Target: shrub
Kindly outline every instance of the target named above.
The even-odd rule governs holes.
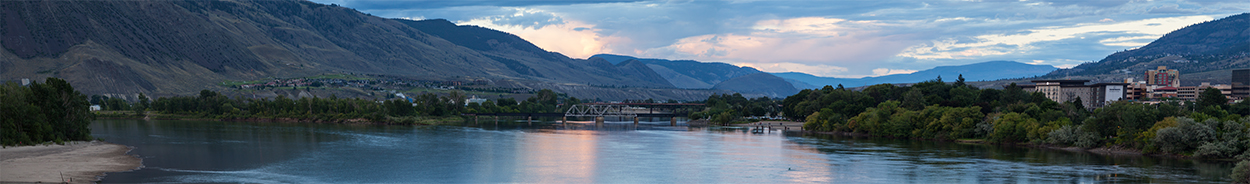
[[[1239,145],[1240,141],[1232,140],[1227,141],[1222,141],[1210,142],[1203,144],[1194,152],[1194,156],[1202,158],[1228,158],[1232,157],[1241,152],[1242,146]]]
[[[1063,126],[1048,134],[1048,142],[1052,144],[1076,146],[1086,148],[1090,148],[1099,144],[1098,136],[1091,132],[1087,132],[1076,126],[1066,125],[1068,126]]]
[[[1174,127],[1163,128],[1158,131],[1153,141],[1156,146],[1163,151],[1173,153],[1181,153],[1198,147],[1198,146],[1215,140],[1215,132],[1211,127],[1200,124],[1188,118],[1178,118],[1178,125]]]
[[[1250,183],[1250,160],[1243,160],[1234,167],[1232,172],[1229,176],[1233,179],[1233,183],[1240,183],[1245,184]]]

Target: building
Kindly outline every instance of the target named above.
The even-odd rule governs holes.
[[[1188,101],[1196,101],[1200,96],[1200,94],[1208,88],[1214,88],[1220,90],[1223,95],[1227,98],[1232,96],[1232,86],[1228,85],[1222,84],[1213,85],[1207,82],[1203,82],[1198,86],[1184,86],[1178,87],[1177,92],[1177,98]]]
[[[1096,108],[1101,107],[1113,101],[1123,100],[1128,98],[1128,83],[1100,83],[1085,85],[1090,80],[1034,80],[1034,85],[1021,85],[1021,88],[1026,91],[1043,93],[1048,98],[1057,102],[1068,102],[1073,101],[1078,98],[1082,99],[1082,105],[1088,108]]]
[[[1179,75],[1179,71],[1174,69],[1167,69],[1166,66],[1158,66],[1157,70],[1149,70],[1145,72],[1145,78],[1148,86],[1149,85],[1167,86],[1174,87],[1178,87],[1180,84]]]
[[[1231,87],[1229,96],[1239,99],[1245,99],[1250,98],[1250,69],[1239,69],[1232,71]]]
[[[465,100],[465,104],[466,106],[471,103],[479,103],[479,104],[483,103],[487,101],[487,99],[479,98],[475,95],[470,98],[466,99]]]
[[[1232,71],[1232,78],[1231,83],[1233,84],[1250,85],[1250,69],[1238,69]]]

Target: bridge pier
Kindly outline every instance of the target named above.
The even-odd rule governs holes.
[[[635,116],[633,119],[635,125],[637,125],[639,122],[639,118]]]
[[[566,116],[562,116],[561,122],[562,124],[567,122],[567,118]]]
[[[594,121],[596,124],[600,124],[604,123],[604,117],[602,116],[596,116]]]
[[[676,121],[675,117],[670,117],[670,126],[676,126]]]

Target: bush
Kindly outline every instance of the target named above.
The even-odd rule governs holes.
[[[1194,152],[1194,156],[1201,158],[1230,158],[1240,153],[1242,149],[1239,141],[1233,140],[1223,141],[1210,142],[1203,144]]]
[[[1204,144],[1215,140],[1215,132],[1211,127],[1200,124],[1188,118],[1178,118],[1178,125],[1174,127],[1163,128],[1158,131],[1153,141],[1156,146],[1163,151],[1173,153],[1181,153],[1198,147]]]
[[[1229,176],[1233,179],[1233,183],[1238,183],[1245,184],[1250,183],[1250,160],[1243,160],[1234,167],[1232,172]]]
[[[1093,133],[1084,131],[1080,128],[1076,126],[1066,125],[1068,126],[1063,126],[1054,131],[1048,133],[1048,142],[1052,144],[1076,146],[1086,148],[1091,148],[1099,144],[1098,136]]]

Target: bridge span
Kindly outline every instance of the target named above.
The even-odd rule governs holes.
[[[660,103],[588,103],[586,104],[579,104],[572,106],[564,113],[485,113],[461,114],[468,116],[506,116],[527,117],[527,120],[532,120],[533,117],[561,117],[562,123],[567,121],[567,117],[594,117],[596,123],[602,123],[607,116],[620,117],[633,117],[635,125],[639,121],[638,117],[666,117],[670,118],[670,124],[676,126],[676,121],[675,117],[682,117],[687,115],[682,114],[666,113],[657,113],[653,111],[657,107],[701,106],[705,104]],[[647,107],[645,112],[632,105],[643,106]]]

